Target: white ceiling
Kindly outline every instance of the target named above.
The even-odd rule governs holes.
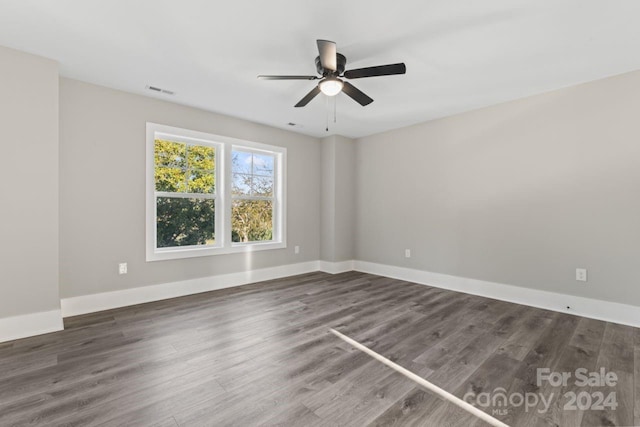
[[[351,137],[363,136],[620,73],[640,69],[640,0],[572,0],[486,0],[482,1],[420,0],[383,1],[379,0],[320,1],[296,0],[245,1],[177,0],[0,0],[0,44],[58,60],[62,76],[164,99],[315,136],[339,134]],[[352,80],[353,84],[376,100],[364,108],[343,94],[337,95],[337,122],[326,133],[327,103],[323,94],[301,109],[292,106],[316,84],[310,81],[257,81],[257,74],[314,74],[317,38],[337,41],[338,51],[347,56],[347,69],[399,62],[407,63],[407,75]],[[150,84],[177,92],[174,96],[152,94],[145,87]]]

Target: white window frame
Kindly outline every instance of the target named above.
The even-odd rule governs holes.
[[[146,128],[146,261],[154,261],[196,257],[286,248],[286,148],[233,138],[153,123],[147,123]],[[210,197],[215,199],[215,245],[157,248],[157,242],[155,174],[155,141],[158,136],[173,141],[199,144],[215,147],[215,197]],[[274,156],[274,193],[273,216],[273,239],[269,241],[243,242],[231,242],[232,172],[232,153],[233,149],[255,152],[264,152]]]

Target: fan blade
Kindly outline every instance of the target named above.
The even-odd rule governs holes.
[[[303,107],[307,105],[310,101],[320,93],[320,89],[319,86],[316,86],[295,105],[295,107]]]
[[[324,70],[328,70],[337,71],[337,52],[336,43],[331,41],[323,40],[317,40],[317,44],[319,52],[320,61]]]
[[[363,106],[365,106],[373,102],[373,99],[368,96],[364,93],[348,82],[343,82],[343,87],[342,91],[357,102]]]
[[[393,64],[363,68],[346,71],[343,76],[350,79],[362,78],[389,75],[406,74],[406,67],[404,63],[396,63],[398,64]]]
[[[285,76],[283,75],[258,75],[258,79],[269,80],[315,80],[319,78],[320,77],[314,76],[292,75]]]

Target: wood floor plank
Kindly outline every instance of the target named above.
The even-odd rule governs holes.
[[[537,309],[524,310],[522,317],[522,321],[518,323],[517,327],[508,338],[498,351],[516,360],[523,361],[526,356],[531,350],[537,340],[551,324],[552,318],[549,314]]]
[[[601,391],[607,394],[611,392],[615,393],[618,405],[615,410],[608,407],[600,411],[591,410],[584,413],[582,426],[611,425],[633,425],[634,421],[635,394],[634,385],[634,347],[629,345],[634,341],[636,331],[633,327],[607,323],[605,329],[597,362],[597,367],[615,373],[618,379],[616,386],[612,387],[592,387],[591,392]]]
[[[575,331],[580,318],[571,315],[557,314],[545,331],[536,341],[532,349],[527,355],[520,370],[515,376],[526,381],[533,390],[537,390],[537,368],[551,368],[557,364],[562,354],[561,349],[569,342]]]
[[[383,413],[370,422],[368,425],[377,427],[400,426],[426,426],[424,420],[444,402],[429,392],[419,387],[414,387],[391,406]]]
[[[434,411],[428,414],[419,421],[423,424],[421,425],[430,426],[454,427],[475,425],[485,427],[490,427],[490,425],[479,419],[475,416],[463,410],[457,406],[449,402],[442,402]]]
[[[387,367],[370,358],[362,367],[347,375],[337,382],[307,397],[303,403],[317,415],[329,423],[343,423],[355,424],[359,421],[363,423],[366,419],[374,418],[381,413],[401,396],[415,386],[413,382],[399,374],[392,371]]]

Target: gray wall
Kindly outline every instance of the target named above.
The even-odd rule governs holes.
[[[321,217],[320,230],[321,234],[320,247],[320,259],[327,261],[334,261],[335,257],[335,176],[335,136],[329,136],[321,140]]]
[[[196,109],[63,78],[60,82],[60,284],[62,298],[130,288],[319,259],[320,203],[320,142],[314,138]],[[287,147],[288,167],[287,225],[288,249],[165,261],[145,262],[145,125],[146,121]],[[128,275],[118,275],[118,262],[128,262]],[[300,254],[294,255],[293,245],[301,245]]]
[[[3,274],[0,283],[0,318],[24,314],[56,310],[60,308],[58,292],[58,68],[54,61],[5,48],[0,46],[0,128],[2,132],[2,155],[0,171],[0,193],[2,197],[0,212],[0,266]]]
[[[640,305],[640,270],[636,268],[640,254],[640,72],[627,74],[357,140],[357,206],[356,257],[362,260],[607,300]],[[585,283],[574,281],[577,266],[589,269],[589,281]],[[404,248],[412,248],[413,258],[404,258]]]
[[[355,214],[355,170],[356,166],[355,149],[355,145],[352,139],[340,136],[335,136],[335,186],[335,244],[334,261],[353,260],[355,256],[355,232],[354,228]]]
[[[320,254],[322,260],[334,262],[354,259],[355,254],[354,229],[355,211],[355,145],[352,139],[340,136],[331,136],[321,140],[321,166],[322,174],[321,197],[321,245]]]

